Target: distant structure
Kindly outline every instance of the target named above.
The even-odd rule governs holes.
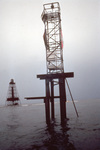
[[[69,78],[74,77],[74,73],[73,72],[69,72],[65,73],[64,71],[63,56],[63,42],[62,37],[61,20],[60,7],[58,2],[53,2],[55,3],[51,3],[45,4],[43,6],[43,12],[41,16],[42,20],[44,23],[45,27],[44,34],[43,36],[46,49],[46,58],[47,70],[47,74],[36,75],[38,76],[36,77],[42,79],[40,80],[45,80],[46,94],[46,96],[44,97],[26,97],[25,99],[29,100],[32,99],[44,99],[45,107],[46,122],[49,126],[52,119],[53,121],[55,117],[54,99],[59,97],[60,101],[60,111],[61,123],[62,125],[65,121],[67,117],[66,114],[66,94],[65,81],[66,81],[72,100],[73,100],[72,94],[67,81],[66,78]],[[54,86],[57,85],[59,86],[59,95],[57,96],[54,95]],[[75,109],[76,111],[76,106]],[[78,112],[77,115],[78,117]],[[75,107],[75,104],[74,105]]]
[[[9,84],[8,92],[7,96],[6,103],[7,106],[12,105],[12,106],[15,105],[19,105],[20,103],[20,99],[19,99],[16,87],[16,85],[13,79],[12,78]]]

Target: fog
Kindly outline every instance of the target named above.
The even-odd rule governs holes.
[[[29,96],[45,96],[45,82],[36,78],[37,74],[46,74],[46,53],[43,38],[44,29],[44,25],[41,19],[41,15],[43,10],[43,4],[50,2],[56,2],[52,0],[0,0],[0,104],[5,104],[7,93],[9,83],[12,78],[15,80],[18,92],[22,103],[29,103],[23,98]],[[64,64],[64,68],[65,72],[74,72],[74,78],[68,79],[69,84],[74,98],[76,100],[96,99],[100,99],[100,46],[100,0],[57,0],[60,4],[61,9],[62,29],[64,45],[63,52]],[[68,93],[68,98],[70,98],[69,95]]]

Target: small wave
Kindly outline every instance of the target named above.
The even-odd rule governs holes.
[[[97,131],[100,130],[100,128],[96,129],[93,129],[93,131]]]
[[[24,107],[37,105],[37,106],[40,105],[44,105],[44,103],[35,103],[33,104],[23,104],[20,106]]]
[[[25,107],[29,105],[27,104],[22,104],[21,106]]]

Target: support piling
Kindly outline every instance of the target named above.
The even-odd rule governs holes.
[[[46,86],[46,96],[45,105],[46,119],[46,123],[49,124],[50,124],[50,95],[49,84],[49,80],[47,79],[45,80],[46,84],[45,82]]]
[[[66,118],[66,97],[65,84],[65,79],[64,78],[60,78],[59,81],[59,87],[60,101],[60,112],[61,122],[62,124],[65,120]]]
[[[54,83],[52,79],[51,81],[51,117],[53,121],[55,117],[54,104]]]

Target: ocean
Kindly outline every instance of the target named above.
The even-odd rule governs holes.
[[[66,103],[67,107],[67,120],[65,126],[60,125],[60,112],[59,101],[55,101],[55,120],[51,125],[50,127],[47,126],[45,122],[45,107],[43,102],[41,101],[37,103],[35,100],[32,104],[23,104],[20,106],[0,106],[0,150],[100,150],[100,100],[81,100],[75,102],[79,115],[79,117],[77,118],[72,102],[70,101]]]

